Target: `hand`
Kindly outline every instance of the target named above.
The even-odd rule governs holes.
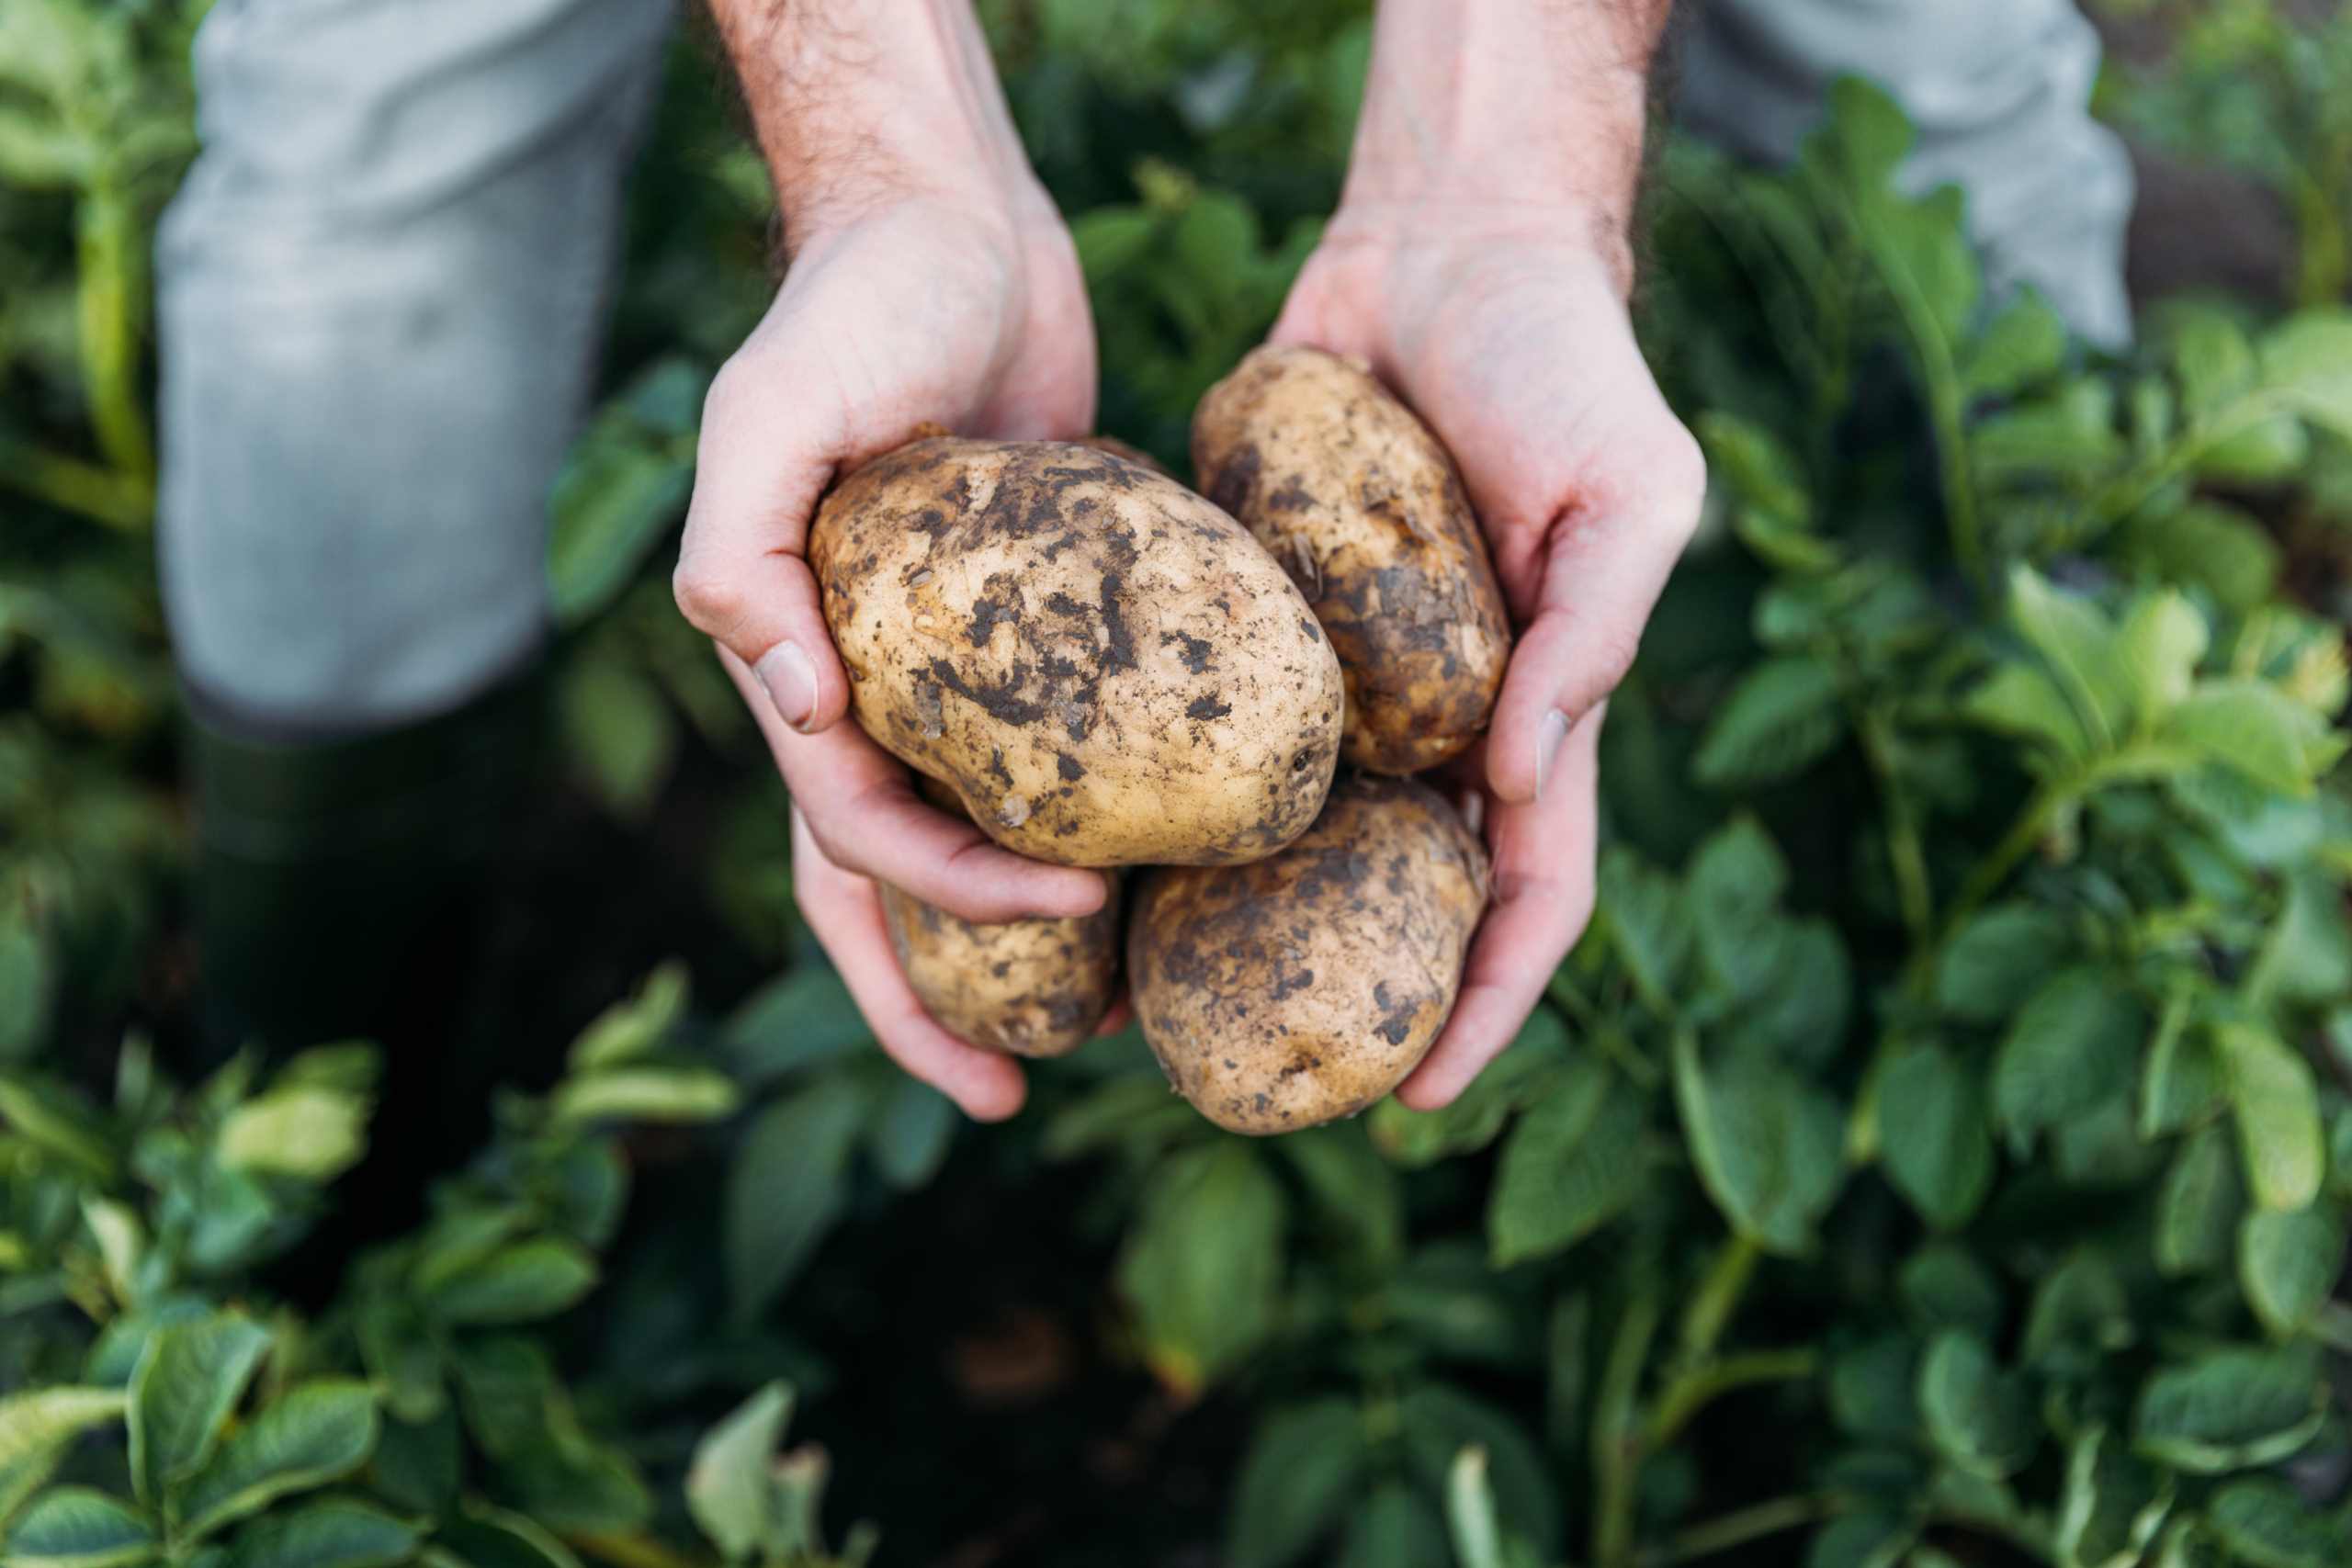
[[[1337,218],[1297,282],[1272,337],[1363,358],[1418,411],[1453,454],[1486,534],[1519,636],[1487,735],[1456,770],[1473,827],[1482,825],[1495,864],[1492,900],[1468,955],[1462,994],[1442,1035],[1396,1094],[1414,1110],[1449,1104],[1515,1035],[1591,913],[1594,893],[1598,739],[1608,694],[1628,671],[1647,615],[1697,522],[1705,479],[1697,444],[1667,407],[1634,344],[1617,263],[1583,210],[1487,212],[1377,204]]]
[[[730,0],[715,7],[738,62],[777,186],[793,256],[783,287],[759,327],[716,376],[704,409],[696,478],[673,584],[682,611],[709,636],[760,726],[794,798],[795,886],[802,910],[890,1055],[978,1118],[1010,1116],[1023,1098],[1020,1074],[1007,1060],[950,1038],[922,1012],[886,940],[872,877],[975,921],[1091,913],[1107,895],[1100,874],[1037,863],[997,847],[976,828],[920,800],[907,769],[844,719],[850,686],[826,626],[804,547],[820,498],[835,477],[935,423],[963,434],[1012,439],[1067,438],[1091,429],[1095,384],[1093,340],[1081,276],[1067,231],[1022,159],[969,8],[951,0],[842,4],[819,17]]]

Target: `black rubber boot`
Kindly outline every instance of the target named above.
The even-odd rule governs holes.
[[[214,1063],[248,1045],[276,1059],[321,1042],[366,1038],[382,1046],[386,1070],[368,1160],[338,1190],[339,1207],[356,1239],[391,1233],[415,1222],[430,1175],[464,1160],[489,1128],[488,1094],[500,1075],[499,1052],[484,1027],[493,979],[483,971],[492,898],[519,804],[536,776],[544,708],[541,682],[534,676],[512,680],[455,711],[394,732],[321,742],[243,739],[198,716],[191,742],[199,851],[196,893],[205,1053]]]

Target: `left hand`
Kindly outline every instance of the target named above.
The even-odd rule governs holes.
[[[1487,537],[1518,636],[1487,736],[1455,769],[1472,825],[1482,826],[1494,863],[1493,897],[1468,954],[1462,992],[1443,1033],[1396,1094],[1408,1107],[1426,1111],[1448,1105],[1513,1038],[1592,912],[1596,855],[1598,740],[1607,696],[1629,669],[1645,620],[1699,519],[1705,471],[1697,443],[1666,405],[1638,351],[1627,314],[1623,255],[1582,210],[1374,202],[1340,212],[1299,277],[1271,338],[1362,358],[1433,428],[1456,460]]]

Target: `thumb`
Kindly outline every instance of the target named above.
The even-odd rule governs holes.
[[[840,720],[848,706],[848,682],[821,610],[818,584],[805,559],[808,525],[844,454],[836,422],[797,406],[791,381],[748,368],[754,363],[740,356],[720,369],[706,400],[695,481],[673,584],[678,605],[687,620],[749,666],[786,724],[804,733],[818,733]]]

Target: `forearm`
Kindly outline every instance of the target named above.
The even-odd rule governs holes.
[[[1453,209],[1485,228],[1507,228],[1518,220],[1552,226],[1568,210],[1612,248],[1622,249],[1641,168],[1648,72],[1670,0],[1380,0],[1366,91],[1342,207],[1355,211],[1403,206],[1423,214]]]
[[[788,243],[898,199],[932,196],[1027,215],[1042,198],[1031,176],[969,0],[710,0],[710,7],[738,76],[778,196]]]

